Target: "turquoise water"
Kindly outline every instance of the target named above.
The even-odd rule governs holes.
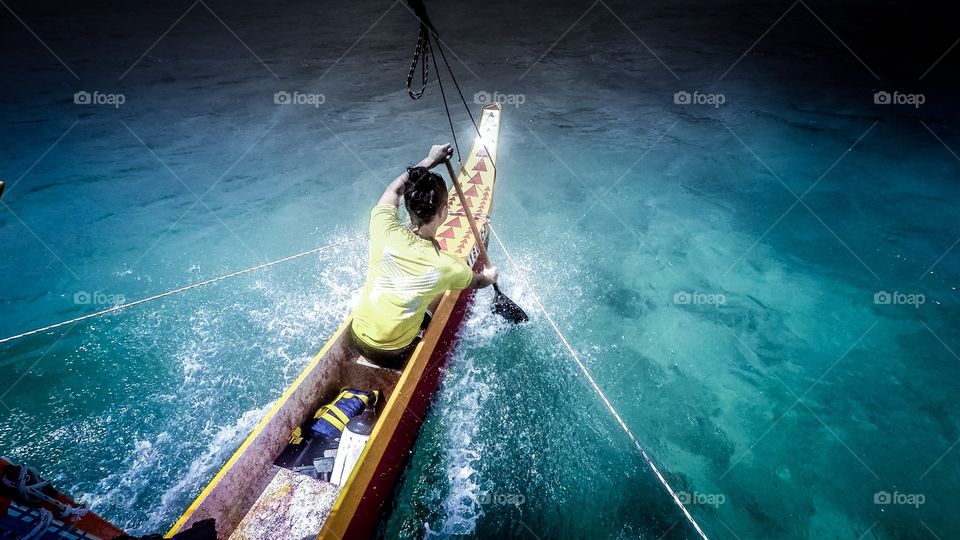
[[[810,6],[856,57],[799,4],[738,63],[738,59],[789,6],[592,4],[542,7],[501,4],[494,30],[480,26],[459,4],[432,14],[466,67],[451,57],[465,91],[523,95],[523,104],[504,108],[495,226],[519,268],[494,244],[506,291],[532,314],[532,324],[518,330],[502,326],[486,312],[489,295],[482,291],[413,453],[393,511],[381,524],[388,537],[693,538],[695,534],[582,375],[534,302],[536,293],[640,442],[712,538],[950,538],[958,535],[958,411],[953,401],[960,373],[957,295],[957,137],[951,102],[957,58],[950,54],[918,81],[953,41],[938,42],[937,23],[885,4],[877,28],[921,26],[929,39],[912,45],[890,33],[883,44],[859,27],[861,10]],[[364,233],[366,211],[396,172],[449,135],[436,87],[416,103],[400,88],[416,30],[399,4],[377,22],[389,5],[362,1],[344,9],[297,2],[278,12],[255,4],[197,6],[128,70],[191,4],[72,12],[22,4],[9,5],[57,54],[77,79],[10,16],[3,20],[2,170],[8,189],[0,209],[2,337],[95,311],[120,296],[129,301]],[[166,529],[345,316],[363,281],[363,239],[288,263],[0,346],[4,385],[0,398],[0,454],[32,464],[118,524],[139,533]],[[120,108],[73,104],[79,90],[125,94]],[[875,91],[925,94],[923,107],[875,105]],[[274,104],[280,90],[324,94],[320,107]],[[679,91],[725,96],[721,106],[674,104]],[[458,137],[469,141],[468,120],[460,114]],[[881,291],[902,293],[885,304]]]

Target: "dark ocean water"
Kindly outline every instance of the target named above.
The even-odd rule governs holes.
[[[960,413],[954,401],[960,377],[958,160],[956,31],[943,8],[887,3],[453,3],[429,6],[471,107],[490,96],[505,100],[494,224],[518,267],[494,244],[505,288],[533,317],[524,329],[505,328],[487,313],[488,295],[481,293],[412,455],[394,509],[382,524],[387,537],[692,538],[696,535],[583,376],[533,300],[538,295],[625,421],[712,538],[950,538],[959,536]],[[146,296],[364,233],[367,211],[393,176],[449,134],[437,87],[414,103],[402,88],[417,28],[402,4],[366,3],[168,3],[161,6],[10,4],[1,12],[0,177],[8,183],[0,211],[0,338]],[[0,454],[30,463],[113,521],[138,533],[164,530],[178,516],[341,321],[363,283],[363,239],[269,269],[0,345]],[[313,96],[313,104],[275,104],[276,92]],[[470,141],[469,120],[455,109],[459,140]],[[104,104],[76,104],[77,91]]]

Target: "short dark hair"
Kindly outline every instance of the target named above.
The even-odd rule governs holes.
[[[410,215],[414,225],[419,226],[432,220],[446,201],[448,194],[448,190],[444,180],[440,175],[431,171],[424,167],[409,167],[407,171],[407,178],[404,184],[404,197],[405,205]]]

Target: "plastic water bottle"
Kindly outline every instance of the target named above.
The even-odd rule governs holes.
[[[337,452],[330,482],[342,487],[348,479],[359,458],[376,422],[375,406],[367,406],[362,414],[350,420],[343,432]]]

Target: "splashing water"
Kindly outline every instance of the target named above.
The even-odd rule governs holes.
[[[224,462],[348,312],[362,284],[365,246],[361,243],[254,275],[239,277],[228,286],[210,286],[164,300],[160,306],[144,305],[75,327],[7,396],[14,413],[0,419],[0,431],[13,449],[9,456],[49,471],[57,484],[125,529],[140,533],[155,532],[169,525]],[[17,344],[10,363],[14,369],[27,369],[34,345],[42,336]],[[309,267],[321,264],[324,269],[316,275]],[[28,412],[32,429],[24,429]],[[141,396],[131,402],[127,395]]]

